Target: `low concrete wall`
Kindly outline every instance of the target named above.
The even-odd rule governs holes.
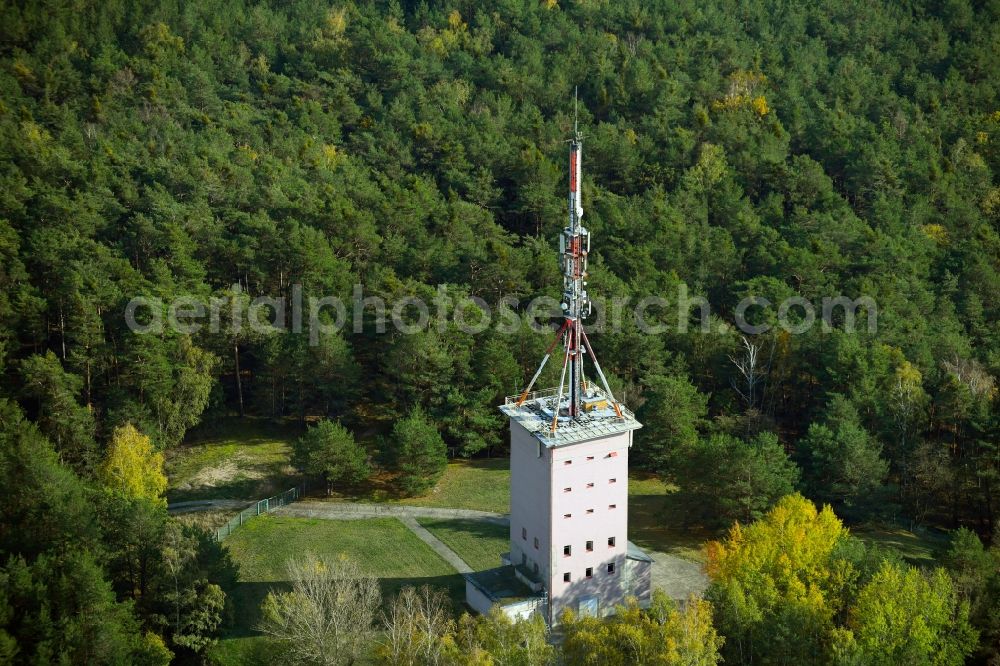
[[[527,619],[536,614],[541,614],[544,618],[545,603],[543,599],[532,599],[507,605],[501,607],[504,613],[513,620],[523,619]]]
[[[485,615],[489,614],[492,607],[493,603],[481,590],[468,580],[466,580],[466,601],[469,606],[479,613]]]

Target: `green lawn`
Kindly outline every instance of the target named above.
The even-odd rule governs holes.
[[[224,544],[241,567],[241,579],[246,582],[267,583],[286,581],[285,562],[308,551],[329,558],[345,555],[357,561],[369,573],[385,581],[398,582],[398,586],[423,582],[421,580],[452,576],[453,568],[395,518],[382,518],[339,521],[264,515],[250,521],[225,540]]]
[[[636,471],[629,474],[629,539],[643,549],[666,553],[687,559],[700,562],[704,560],[704,552],[703,545],[706,541],[720,536],[714,533],[686,528],[672,522],[670,518],[670,500],[675,487],[662,481],[654,475]]]
[[[500,554],[509,551],[509,528],[505,525],[500,525],[484,521],[455,519],[438,519],[422,518],[417,521],[436,537],[450,548],[474,570],[482,570],[500,566]]]
[[[509,510],[509,491],[510,483],[509,458],[492,458],[490,459],[454,460],[450,462],[438,483],[426,493],[417,497],[400,498],[394,495],[390,477],[378,478],[362,490],[336,494],[328,499],[332,501],[355,501],[395,503],[417,506],[472,509],[506,514]]]
[[[342,494],[331,497],[331,501],[347,500],[396,503],[419,506],[483,510],[499,513],[509,513],[509,493],[510,483],[509,458],[452,460],[441,479],[432,490],[421,496],[400,499],[392,496],[389,483],[376,480],[372,485],[360,492]],[[720,534],[688,530],[673,526],[666,516],[673,487],[646,473],[634,472],[630,474],[630,539],[643,548],[672,554],[696,561],[703,560],[702,544]]]
[[[168,452],[166,466],[169,483],[167,493],[168,501],[223,498],[252,500],[269,496],[285,490],[297,482],[289,463],[292,443],[302,430],[296,425],[275,424],[257,419],[224,419],[221,424],[214,424],[210,432],[195,433],[185,444]]]
[[[267,642],[254,630],[260,620],[259,607],[268,591],[287,588],[286,562],[309,551],[330,559],[345,555],[360,564],[364,570],[380,579],[384,598],[388,601],[402,586],[427,584],[445,588],[456,603],[464,599],[464,580],[452,567],[396,519],[387,518],[341,521],[265,515],[251,520],[222,542],[241,569],[241,579],[233,593],[236,625],[212,650],[212,659],[219,664],[260,662],[259,653],[267,653]]]
[[[929,531],[925,533],[915,533],[897,526],[864,524],[850,527],[851,533],[867,543],[894,550],[906,561],[916,566],[930,566],[936,564],[936,558],[949,547],[949,539],[946,534],[935,531]]]

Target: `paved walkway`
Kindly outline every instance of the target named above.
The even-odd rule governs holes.
[[[395,504],[311,501],[306,500],[293,503],[275,510],[277,512],[289,516],[332,519],[358,519],[375,517],[465,519],[481,520],[501,524],[508,524],[508,517],[504,514],[474,510],[430,507],[423,507]]]
[[[470,573],[473,571],[471,567],[446,545],[438,539],[430,532],[419,524],[415,518],[411,517],[403,517],[399,520],[405,525],[419,538],[426,543],[460,573]]]

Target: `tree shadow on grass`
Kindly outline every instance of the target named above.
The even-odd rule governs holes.
[[[232,603],[232,621],[228,629],[223,632],[223,638],[236,638],[260,635],[259,628],[263,620],[261,606],[269,592],[284,592],[292,589],[288,581],[270,581],[268,582],[238,582],[229,592]],[[399,591],[406,586],[419,587],[425,585],[444,589],[452,603],[453,611],[457,617],[465,610],[465,581],[461,574],[455,573],[450,575],[421,577],[380,578],[379,582],[383,601],[383,608],[387,608]]]
[[[704,542],[722,537],[724,532],[686,524],[683,510],[673,499],[671,495],[629,495],[629,540],[644,549],[676,555],[689,559],[699,559]]]

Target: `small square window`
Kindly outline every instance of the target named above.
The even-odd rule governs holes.
[[[536,549],[540,548],[539,547],[539,540],[536,536],[533,541],[534,547]]]
[[[591,461],[594,460],[594,456],[587,456],[586,459],[587,461]]]
[[[609,480],[609,484],[615,484],[617,480],[615,479],[617,478],[610,478]]]
[[[618,453],[616,451],[612,451],[605,456],[605,458],[612,458],[617,457]]]
[[[564,519],[568,519],[572,517],[572,515],[571,513],[567,513],[565,514],[564,515]]]
[[[592,488],[594,487],[594,483],[591,482],[586,484],[586,488]]]
[[[615,573],[615,564],[616,563],[612,562],[607,564],[607,571],[610,575],[611,574]]]
[[[593,576],[593,569],[592,567],[588,567],[587,569],[586,567],[586,578],[592,578]]]
[[[616,509],[617,504],[610,504],[609,506],[609,510],[613,510]]]
[[[568,582],[567,583],[571,581],[571,575],[568,571],[563,574],[563,578],[564,582]]]
[[[587,509],[586,512],[588,514],[592,514],[594,513],[594,509],[590,508],[592,509]]]
[[[572,464],[572,460],[565,460],[564,463],[564,465],[570,465]]]
[[[592,540],[588,540],[587,542],[586,540],[586,549],[588,552],[593,551],[593,542]]]
[[[613,536],[608,538],[608,546],[613,548],[616,544],[616,537]]]
[[[526,540],[527,538],[527,532],[525,527],[522,527],[521,533],[522,539],[522,540]]]
[[[572,551],[571,546],[572,545],[566,545],[563,550],[564,556],[571,556]]]
[[[572,488],[570,487],[565,487],[564,490],[565,493],[571,492],[572,490]]]

